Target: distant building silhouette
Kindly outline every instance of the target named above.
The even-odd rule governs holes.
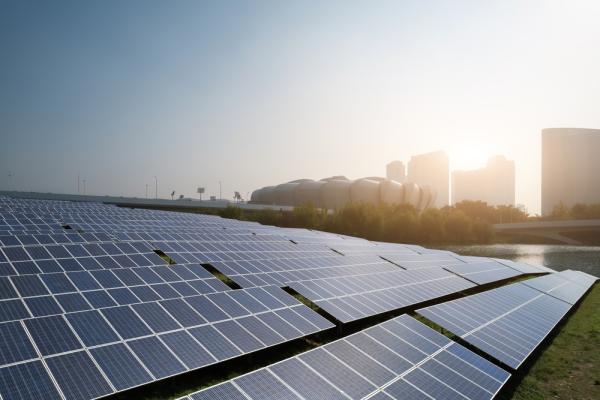
[[[405,182],[406,178],[405,166],[401,161],[395,160],[386,165],[386,175],[387,179],[402,183]]]
[[[410,204],[421,211],[434,205],[436,194],[429,186],[421,187],[414,183],[400,182],[379,177],[370,177],[354,180],[350,180],[343,176],[335,176],[316,181],[309,179],[300,179],[277,185],[264,187],[252,192],[251,199],[252,203],[282,206],[297,206],[310,203],[319,208],[338,209],[351,202],[356,203],[365,203],[377,205],[382,204]]]
[[[566,128],[551,128],[542,130],[542,179],[541,198],[542,214],[546,215],[551,213],[554,207],[560,203],[570,207],[577,203],[600,203],[600,130],[596,129]]]
[[[443,207],[449,204],[449,159],[445,152],[441,151],[412,156],[408,164],[408,171],[406,181],[413,182],[421,186],[429,186],[437,193],[437,197],[434,206],[439,207]]]
[[[463,171],[460,170],[452,172],[452,205],[465,200],[483,201],[491,205],[515,205],[515,168],[514,161],[507,160],[504,156],[494,156],[489,159],[486,167],[477,170]]]

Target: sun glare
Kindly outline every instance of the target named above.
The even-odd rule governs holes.
[[[463,145],[452,149],[449,153],[450,162],[452,170],[468,170],[481,168],[485,166],[492,153],[490,149],[483,145],[474,145]]]

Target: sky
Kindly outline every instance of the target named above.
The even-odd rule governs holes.
[[[206,195],[218,195],[221,181],[223,197],[231,198],[235,189],[245,197],[256,188],[301,178],[384,176],[387,162],[397,159],[407,162],[411,155],[443,149],[450,155],[451,169],[482,168],[490,155],[501,154],[516,162],[517,200],[535,214],[540,210],[541,129],[549,127],[600,128],[600,4],[597,0],[409,1],[130,1],[54,1],[0,0],[0,189],[77,193],[77,176],[86,180],[86,193],[145,197],[146,184],[153,195],[157,176],[159,196],[168,198],[171,191],[193,197],[198,186],[206,187]]]

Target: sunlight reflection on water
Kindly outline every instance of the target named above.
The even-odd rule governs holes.
[[[450,246],[445,248],[459,254],[501,258],[547,266],[556,270],[575,269],[583,271],[600,277],[600,247],[596,246],[545,245],[496,244],[492,245]]]

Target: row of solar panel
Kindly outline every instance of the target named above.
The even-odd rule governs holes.
[[[572,274],[568,271],[558,273],[528,280],[467,297],[418,310],[421,315],[456,334],[469,343],[481,349],[512,368],[517,369],[540,344],[578,300],[588,291],[596,278],[586,274],[578,273],[580,284],[568,279]]]
[[[47,234],[15,234],[17,235],[4,234],[0,235],[0,245],[6,246],[25,245],[54,244],[83,243],[93,242],[110,241],[114,239],[121,241],[160,241],[167,243],[166,241],[181,243],[191,242],[212,243],[286,243],[293,244],[286,239],[272,235],[254,235],[250,233],[238,234],[213,234],[209,235],[193,234],[171,234],[167,235],[152,233],[121,233],[109,234],[105,232],[97,232],[93,231],[76,233],[68,233],[61,226],[57,233]],[[210,250],[199,247],[197,250]]]
[[[329,322],[275,287],[235,291],[220,297],[198,296],[190,298],[89,311],[0,324],[0,355],[3,366],[0,370],[0,395],[3,400],[22,399],[60,398],[59,391],[68,399],[90,399],[205,366],[333,327]]]
[[[508,373],[408,316],[404,315],[345,338],[185,397],[186,400],[283,399],[391,399],[492,399],[508,379]]]

